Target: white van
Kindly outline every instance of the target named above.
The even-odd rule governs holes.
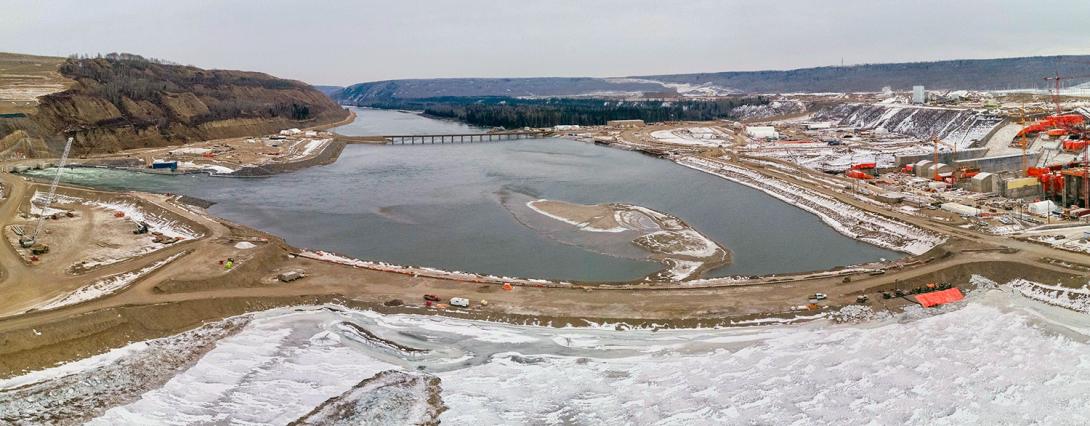
[[[454,306],[463,307],[469,307],[470,302],[469,299],[458,297],[454,297],[450,299],[450,305]]]

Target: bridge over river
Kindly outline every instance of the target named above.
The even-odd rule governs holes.
[[[553,136],[555,132],[547,131],[538,131],[509,131],[481,133],[439,134],[393,135],[357,136],[348,136],[334,133],[334,139],[349,144],[430,144],[465,143],[528,139],[538,139]]]

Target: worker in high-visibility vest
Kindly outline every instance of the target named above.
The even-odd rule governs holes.
[[[225,263],[225,270],[229,270],[233,268],[233,259],[229,258]]]

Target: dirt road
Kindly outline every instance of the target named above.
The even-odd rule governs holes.
[[[1078,264],[1086,263],[1085,256],[1007,238],[984,235],[915,217],[887,211],[821,184],[809,188],[864,210],[891,217],[951,237],[947,243],[916,259],[921,264],[902,268],[893,267],[880,276],[862,273],[783,281],[767,279],[709,288],[687,288],[683,285],[618,289],[605,286],[596,287],[542,288],[521,285],[508,292],[495,284],[422,277],[370,270],[293,256],[296,250],[274,236],[216,219],[161,195],[139,194],[147,202],[189,221],[202,230],[202,238],[162,249],[155,253],[75,277],[60,269],[25,265],[10,246],[0,250],[0,265],[4,271],[0,289],[7,297],[1,306],[0,332],[0,377],[100,352],[133,341],[172,334],[226,316],[283,305],[332,302],[389,311],[411,312],[559,326],[584,325],[586,321],[666,326],[702,326],[727,325],[763,317],[808,317],[854,302],[857,295],[870,293],[873,306],[893,309],[910,302],[903,299],[882,300],[876,292],[896,288],[911,288],[932,281],[949,281],[963,286],[974,272],[998,281],[1021,277],[1043,282],[1085,283],[1086,272],[1043,262],[1044,257]],[[181,253],[181,258],[143,277],[119,293],[62,308],[16,315],[28,307],[107,275],[134,270]],[[28,202],[33,185],[16,176],[0,175],[8,196],[0,207],[5,224],[15,221],[17,210]],[[471,298],[472,309],[424,309],[422,294],[433,293],[444,299],[457,296]],[[814,292],[828,293],[827,307],[816,312],[800,308]],[[289,283],[278,282],[277,273],[291,270],[305,272],[306,278]],[[781,170],[752,167],[764,175],[783,179],[788,176]],[[219,263],[230,256],[239,264],[229,271]],[[237,248],[243,240],[254,248]]]

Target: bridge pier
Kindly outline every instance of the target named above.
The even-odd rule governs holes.
[[[460,134],[407,135],[370,136],[362,137],[352,137],[340,136],[343,140],[347,139],[354,143],[355,138],[362,142],[384,141],[388,144],[433,144],[487,142],[510,140],[535,139],[546,138],[551,132],[523,131],[514,131],[512,132]]]

